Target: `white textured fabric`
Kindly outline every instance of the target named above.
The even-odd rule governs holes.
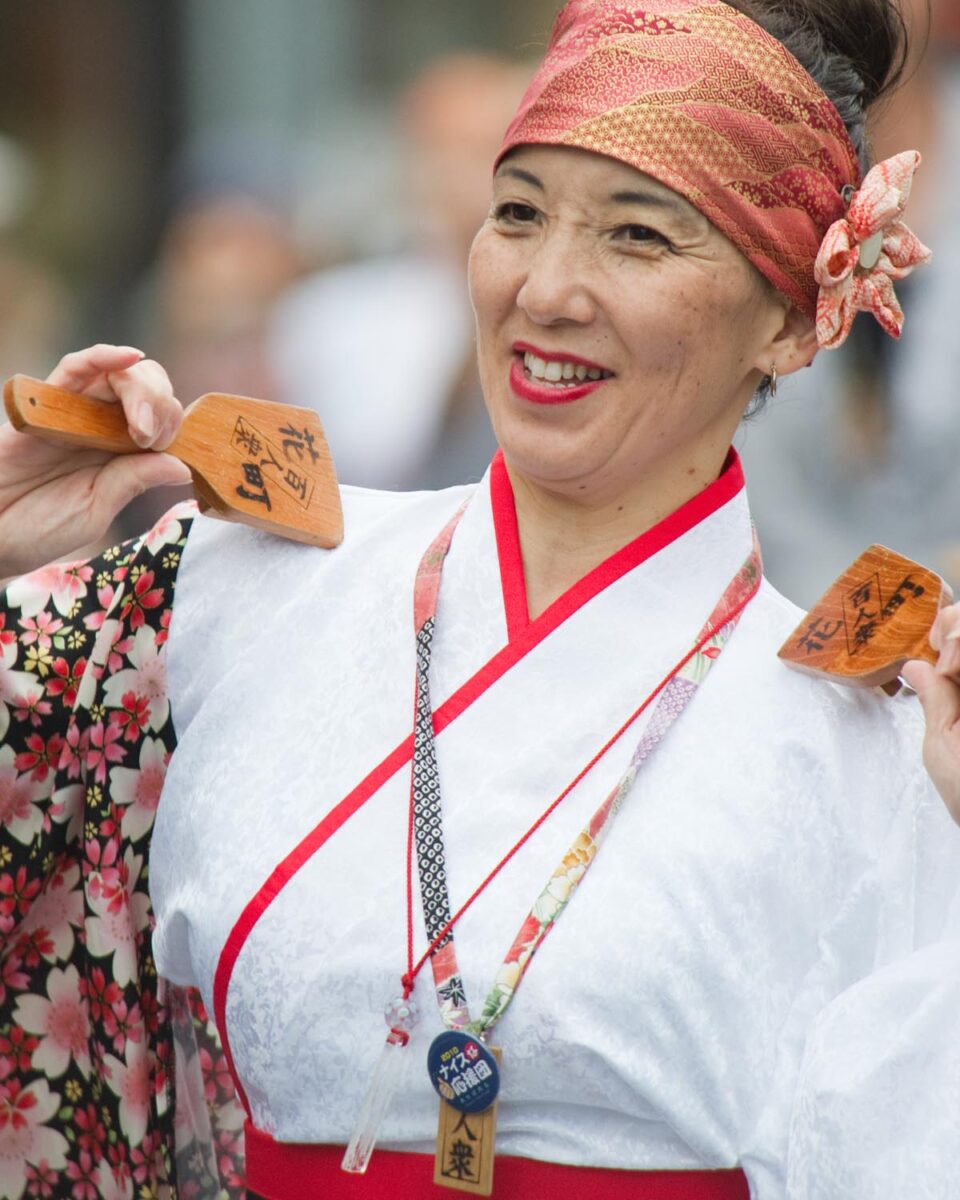
[[[790,1144],[789,1195],[800,1200],[833,1200],[837,1197],[877,1200],[906,1197],[912,1200],[956,1200],[960,1171],[960,940],[929,947],[863,981],[831,1006],[816,1020],[808,1046]]]
[[[800,614],[765,584],[700,693],[646,766],[585,883],[539,952],[497,1034],[505,1059],[497,1147],[503,1153],[583,1165],[670,1169],[743,1165],[756,1200],[887,1196],[874,1169],[873,1106],[856,1089],[863,1080],[891,1095],[910,1084],[935,1178],[923,1197],[940,1197],[936,1164],[957,1158],[956,1106],[925,1089],[885,1041],[889,1026],[918,1006],[916,1059],[933,1053],[959,1009],[956,959],[932,944],[948,930],[960,872],[960,836],[928,787],[919,762],[919,716],[912,703],[838,689],[786,670],[775,653]],[[177,982],[199,984],[209,1005],[218,956],[234,922],[273,868],[411,730],[413,698],[412,582],[421,553],[470,490],[390,496],[347,489],[345,545],[333,553],[308,550],[239,528],[199,521],[183,558],[170,641],[171,704],[179,738],[157,817],[151,870],[158,968]],[[530,651],[438,736],[451,898],[455,908],[686,650],[750,547],[749,513],[743,493],[607,587]],[[314,856],[271,905],[240,952],[227,998],[227,1031],[257,1126],[285,1141],[345,1142],[386,1031],[381,1011],[404,969],[404,866],[409,768],[403,766]],[[641,730],[637,726],[597,766],[465,916],[456,933],[460,966],[475,1011],[530,904],[570,842],[622,772]],[[433,662],[436,708],[507,642],[488,482],[483,482],[457,531],[443,579]],[[417,983],[423,1018],[408,1049],[402,1098],[387,1118],[383,1145],[424,1152],[432,1147],[437,1105],[425,1072],[426,1047],[440,1029],[427,971]],[[925,979],[941,999],[935,1013],[922,1008]],[[852,1059],[863,1061],[863,1077],[850,1079]]]

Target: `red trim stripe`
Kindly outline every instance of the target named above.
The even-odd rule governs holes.
[[[514,495],[502,452],[498,449],[491,464],[490,483],[492,509],[508,638],[511,642],[517,639],[530,624],[527,598]]]
[[[508,671],[573,614],[610,585],[686,533],[731,500],[744,486],[742,467],[737,453],[732,448],[719,478],[682,507],[611,556],[571,588],[513,638],[434,712],[435,734],[441,733]],[[412,732],[315,826],[271,874],[243,910],[224,944],[214,977],[214,1016],[238,1094],[249,1114],[249,1106],[232,1058],[226,1024],[226,999],[234,964],[256,923],[287,883],[324,843],[411,758],[413,743]],[[499,451],[493,465],[509,489],[509,480]],[[510,505],[514,530],[517,522],[511,493]],[[502,504],[493,513],[506,520]]]
[[[490,477],[491,497],[508,639],[511,643],[537,630],[533,646],[602,590],[686,533],[737,495],[744,487],[743,463],[732,447],[718,479],[664,519],[613,554],[560,597],[534,621],[530,622],[514,496],[502,452],[498,450],[492,462]]]
[[[365,1175],[349,1175],[339,1168],[345,1147],[333,1145],[280,1143],[257,1130],[248,1122],[245,1128],[247,1186],[269,1200],[300,1200],[307,1196],[321,1196],[326,1200],[361,1200],[365,1197],[377,1200],[449,1200],[450,1190],[433,1184],[434,1156],[377,1150]],[[528,1200],[535,1197],[561,1197],[565,1200],[749,1200],[749,1185],[741,1170],[689,1171],[636,1171],[572,1166],[499,1155],[495,1162],[493,1200]]]
[[[233,1059],[227,1032],[225,1009],[229,983],[237,957],[258,920],[289,881],[319,848],[377,791],[411,758],[413,741],[412,733],[321,821],[275,869],[246,906],[231,931],[221,952],[214,978],[214,1017],[236,1090],[248,1116],[252,1114]]]

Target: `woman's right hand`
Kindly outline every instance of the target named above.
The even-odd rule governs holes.
[[[189,483],[191,471],[177,459],[158,453],[117,455],[46,442],[5,424],[0,427],[0,579],[19,575],[102,537],[121,508],[146,489],[163,484]],[[164,369],[134,348],[98,345],[65,356],[46,380],[54,386],[122,404],[132,439],[146,450],[164,449],[174,439],[183,414]]]

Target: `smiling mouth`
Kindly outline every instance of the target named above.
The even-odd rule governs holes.
[[[546,360],[529,351],[523,351],[522,356],[525,376],[538,384],[563,388],[576,388],[588,381],[593,382],[611,378],[613,373],[602,368],[584,365],[584,363],[557,359]]]
[[[592,395],[608,380],[614,378],[614,373],[586,360],[555,358],[544,358],[527,345],[515,344],[510,373],[510,387],[516,397],[529,404],[551,407],[568,405]]]

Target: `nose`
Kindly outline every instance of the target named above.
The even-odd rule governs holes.
[[[591,323],[595,314],[595,304],[589,284],[589,272],[581,254],[570,237],[557,232],[544,234],[527,262],[526,273],[517,295],[517,305],[533,323],[540,325],[574,324],[581,325]]]

